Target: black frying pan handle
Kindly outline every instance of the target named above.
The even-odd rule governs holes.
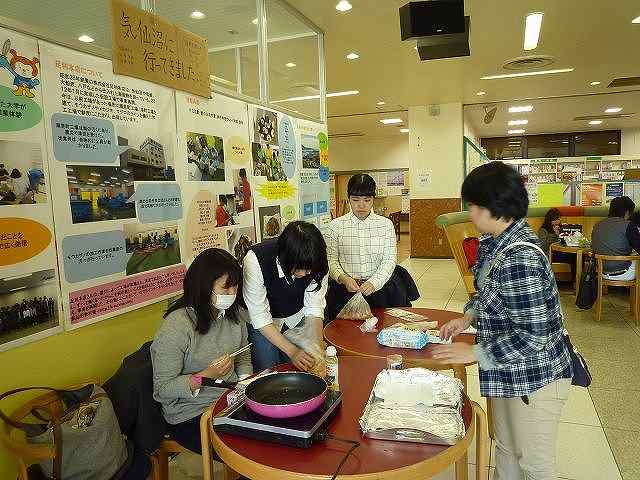
[[[238,383],[224,381],[205,377],[202,377],[202,386],[213,387],[227,389],[235,389]]]

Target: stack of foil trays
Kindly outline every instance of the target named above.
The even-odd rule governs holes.
[[[402,370],[384,370],[378,374],[374,386],[359,422],[364,436],[377,439],[445,445],[453,445],[464,437],[465,429],[461,411],[463,402],[461,381],[453,377],[422,368],[413,368]]]

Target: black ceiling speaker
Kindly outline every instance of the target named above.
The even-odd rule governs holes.
[[[401,40],[415,39],[421,60],[425,60],[458,57],[471,55],[468,40],[470,19],[464,15],[464,0],[432,0],[428,1],[410,2],[399,9],[401,36]]]

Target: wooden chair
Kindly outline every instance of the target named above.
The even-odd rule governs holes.
[[[630,308],[635,322],[639,322],[639,316],[638,303],[640,299],[640,283],[639,274],[640,274],[638,262],[640,260],[640,256],[617,256],[595,255],[597,263],[598,287],[598,293],[596,303],[596,320],[600,322],[602,315],[602,300],[603,296],[606,292],[608,286],[630,287]],[[633,280],[627,281],[621,281],[604,278],[604,261],[630,261],[635,263],[636,269],[636,276]]]
[[[553,262],[553,251],[550,246],[548,256],[552,270],[557,282],[568,282],[573,279],[573,275],[572,268],[570,264],[557,262]]]
[[[398,241],[400,241],[400,236],[401,216],[401,212],[396,212],[389,214],[388,218],[392,221],[394,228],[397,240]]]
[[[28,480],[28,474],[27,470],[30,466],[55,457],[55,449],[52,445],[27,443],[23,432],[10,425],[3,422],[0,432],[0,441],[9,453],[15,457],[18,471],[18,480]],[[8,417],[17,422],[24,422],[30,416],[33,409],[37,407],[46,407],[51,410],[53,414],[60,414],[64,412],[64,406],[57,396],[55,392],[49,392],[31,399],[15,409]],[[70,390],[78,389],[90,384],[98,384],[95,380],[83,384],[66,387],[65,389]]]

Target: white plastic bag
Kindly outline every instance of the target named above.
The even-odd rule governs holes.
[[[283,334],[287,339],[310,355],[315,359],[315,364],[308,372],[326,378],[326,364],[324,356],[324,343],[321,339],[319,344],[312,323],[305,318],[296,327],[286,330]]]
[[[359,320],[363,321],[373,317],[370,307],[362,293],[358,292],[351,298],[338,314],[336,318]]]

